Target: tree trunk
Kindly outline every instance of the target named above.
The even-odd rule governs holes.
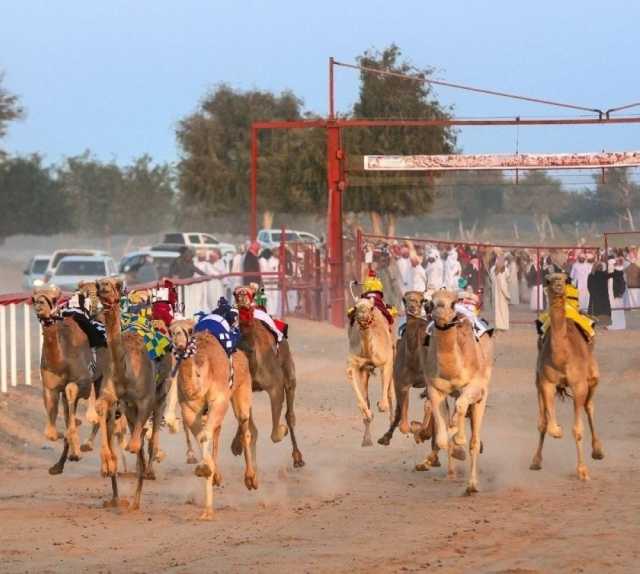
[[[273,212],[267,210],[263,212],[262,217],[262,227],[265,229],[271,229],[272,227],[274,216]]]
[[[394,237],[396,234],[396,227],[397,219],[395,214],[389,214],[387,217],[387,235],[390,237]]]
[[[371,211],[370,215],[372,226],[372,231],[374,235],[380,235],[380,236],[384,235],[383,222],[381,214],[377,212]]]
[[[513,221],[513,225],[514,235],[515,240],[519,240],[520,239],[518,225],[516,221]]]
[[[628,206],[626,209],[627,216],[626,218],[629,224],[629,227],[631,231],[635,231],[635,228],[633,216],[631,209]]]

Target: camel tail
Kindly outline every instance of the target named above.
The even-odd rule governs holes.
[[[568,387],[564,385],[557,385],[556,388],[556,395],[561,399],[559,400],[564,401],[568,398],[573,398],[570,392]]]

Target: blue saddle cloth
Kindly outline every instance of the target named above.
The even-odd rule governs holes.
[[[228,356],[235,352],[241,336],[239,329],[230,325],[228,321],[221,315],[214,313],[207,314],[201,313],[196,315],[200,318],[194,328],[195,332],[207,331],[217,339]]]

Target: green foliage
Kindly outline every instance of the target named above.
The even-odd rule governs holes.
[[[24,110],[20,104],[18,97],[7,90],[3,86],[4,74],[0,72],[0,140],[6,135],[8,124],[13,121],[20,119],[24,116]],[[0,149],[0,157],[2,156],[2,152]]]
[[[401,59],[402,54],[399,47],[393,44],[381,52],[367,51],[357,59],[361,66],[413,76],[417,81],[361,71],[359,99],[353,107],[353,118],[442,119],[450,117],[450,110],[443,107],[433,96],[430,85],[425,81],[433,74],[433,69],[418,69],[409,62]],[[429,212],[433,199],[433,190],[427,178],[416,178],[413,182],[403,174],[365,174],[366,186],[350,188],[345,195],[345,207],[351,211],[385,213],[395,215],[412,215]],[[345,142],[348,155],[397,154],[449,154],[455,151],[456,133],[452,129],[440,127],[418,128],[404,127],[345,129]]]
[[[64,230],[68,220],[67,202],[63,192],[53,177],[51,168],[43,166],[41,157],[37,155],[11,159],[0,163],[0,234],[2,238],[21,233],[47,234],[56,233]]]

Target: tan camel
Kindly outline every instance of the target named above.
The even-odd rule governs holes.
[[[259,488],[255,467],[256,453],[256,431],[251,412],[252,386],[248,360],[244,353],[238,350],[229,357],[215,337],[205,331],[193,333],[194,320],[176,320],[169,326],[177,362],[177,376],[178,396],[184,424],[196,437],[201,445],[202,459],[195,469],[195,474],[205,479],[205,507],[200,519],[207,520],[213,519],[213,485],[220,485],[223,480],[218,466],[219,440],[222,424],[230,402],[238,422],[238,431],[232,447],[234,454],[245,453],[245,484],[248,490]]]
[[[154,454],[151,447],[154,445],[153,438],[150,442],[149,462],[145,461],[143,449],[145,436],[145,423],[153,415],[154,433],[159,433],[161,410],[158,400],[166,395],[164,379],[157,379],[158,369],[146,351],[143,339],[139,334],[130,331],[122,332],[119,303],[122,291],[122,281],[112,278],[103,278],[97,282],[99,298],[103,306],[108,344],[111,357],[111,370],[109,378],[103,382],[97,407],[101,420],[101,467],[103,476],[111,476],[112,486],[112,499],[107,505],[117,506],[120,504],[117,481],[117,460],[112,443],[114,435],[115,407],[117,401],[127,420],[131,435],[127,450],[137,456],[137,472],[138,480],[132,509],[139,509],[144,477],[153,478],[151,465]]]
[[[432,317],[434,321],[434,329],[430,341],[426,364],[427,388],[432,415],[434,419],[437,448],[448,450],[451,471],[451,457],[463,460],[465,456],[464,447],[466,443],[465,418],[469,412],[471,421],[470,460],[470,471],[466,493],[471,494],[478,491],[477,459],[481,449],[480,433],[487,400],[490,380],[493,364],[493,338],[487,334],[476,340],[470,322],[465,318],[457,316],[455,309],[458,294],[443,290],[434,293]],[[443,415],[442,408],[448,396],[456,397],[455,407],[449,424]]]
[[[401,337],[397,342],[393,373],[393,380],[396,398],[395,415],[387,432],[377,442],[383,445],[388,445],[397,426],[404,435],[414,428],[410,427],[408,416],[410,388],[426,388],[426,382],[424,368],[427,351],[425,344],[427,325],[427,320],[423,310],[424,300],[424,293],[409,290],[403,297],[403,302],[406,315],[406,322]]]
[[[577,475],[582,480],[588,480],[589,476],[582,449],[583,427],[581,412],[582,407],[586,410],[592,438],[592,458],[597,460],[604,459],[604,450],[594,427],[594,406],[593,399],[599,379],[599,369],[594,353],[594,344],[586,340],[575,323],[565,317],[565,295],[566,275],[558,272],[549,276],[547,291],[550,304],[550,326],[539,347],[536,371],[536,382],[539,410],[538,427],[539,433],[539,444],[530,467],[533,470],[540,470],[542,465],[542,450],[546,432],[555,438],[562,438],[562,430],[557,422],[555,408],[555,394],[567,395],[567,386],[571,391],[574,408],[574,419],[573,434],[576,442],[577,456]]]
[[[347,379],[352,384],[363,419],[365,430],[362,443],[363,447],[372,445],[370,427],[373,417],[370,405],[368,393],[369,377],[376,368],[381,369],[382,391],[382,397],[378,404],[378,409],[382,412],[389,411],[391,420],[395,417],[392,408],[394,397],[393,381],[394,341],[387,320],[370,299],[362,298],[355,303],[354,320],[348,331],[349,343],[349,351],[347,363]]]
[[[297,383],[293,358],[287,338],[276,344],[274,335],[261,321],[254,318],[254,290],[246,287],[238,287],[233,293],[239,312],[239,328],[242,335],[240,346],[247,356],[251,373],[253,391],[264,391],[268,394],[271,406],[272,424],[271,440],[275,443],[280,442],[288,433],[291,439],[293,464],[295,468],[306,466],[303,456],[298,447],[295,431],[296,422],[295,409],[295,396]],[[282,407],[286,399],[285,425],[281,424]]]
[[[76,412],[79,399],[89,399],[94,377],[90,367],[92,359],[91,349],[86,335],[71,317],[60,317],[57,306],[61,293],[56,286],[36,287],[33,292],[32,301],[35,313],[42,326],[43,344],[40,369],[43,388],[44,405],[47,415],[47,422],[44,434],[52,442],[64,438],[63,450],[58,462],[49,469],[50,474],[62,474],[67,458],[72,461],[80,460],[80,445]],[[62,397],[66,428],[65,435],[59,434],[56,428],[56,422],[60,397]]]

